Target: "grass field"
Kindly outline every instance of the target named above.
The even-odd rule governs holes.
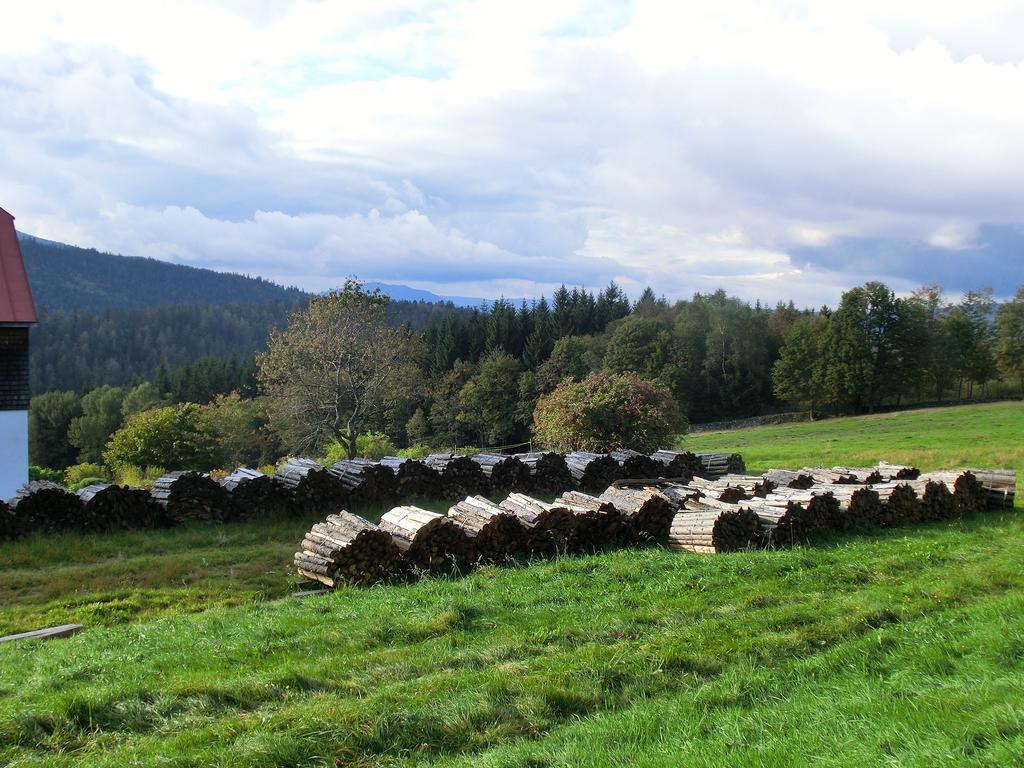
[[[91,629],[67,641],[0,645],[0,765],[43,765],[664,766],[697,765],[1020,765],[1024,744],[1024,520],[1019,510],[824,541],[810,547],[709,557],[685,556],[654,548],[575,557],[517,568],[487,568],[465,578],[335,592],[306,599],[284,597],[294,586],[286,561],[308,520],[267,520],[241,525],[100,537],[52,537],[0,545],[0,618],[13,627],[80,619]],[[895,459],[929,468],[963,465],[1009,466],[1024,472],[1024,407],[1014,404],[935,410],[702,435],[686,442],[693,450],[741,450],[752,469]]]

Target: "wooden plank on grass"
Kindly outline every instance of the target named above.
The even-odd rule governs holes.
[[[66,624],[32,631],[8,635],[0,638],[0,643],[20,640],[31,639],[46,640],[67,637],[76,633],[85,628],[80,624]]]

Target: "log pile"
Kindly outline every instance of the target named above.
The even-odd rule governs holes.
[[[287,495],[290,504],[295,511],[339,509],[345,504],[347,497],[344,486],[339,479],[315,461],[300,457],[294,457],[289,459],[275,471],[274,479]]]
[[[15,495],[7,502],[13,520],[9,525],[17,534],[38,531],[53,532],[67,530],[88,528],[84,513],[84,506],[80,498],[61,485],[47,481],[31,481],[19,489]]]
[[[394,471],[387,465],[361,458],[336,461],[328,470],[342,484],[349,499],[352,504],[374,505],[398,499],[399,484]]]
[[[499,504],[500,508],[514,515],[527,531],[526,549],[532,556],[545,557],[564,552],[568,549],[575,529],[578,522],[572,510],[559,502],[548,504],[521,493],[512,493]]]
[[[650,456],[633,450],[625,449],[617,449],[610,454],[619,466],[619,475],[624,478],[656,478],[662,475],[664,469],[664,465]]]
[[[404,500],[409,500],[417,498],[439,498],[443,496],[443,488],[440,477],[437,472],[422,461],[393,456],[388,456],[381,459],[380,465],[394,471],[397,483],[397,498]]]
[[[672,549],[697,553],[715,553],[736,551],[759,545],[761,536],[760,522],[757,516],[748,509],[741,508],[726,510],[710,507],[699,507],[694,510],[681,511],[671,519],[668,536],[669,544]]]
[[[150,493],[153,501],[163,508],[164,515],[170,523],[178,524],[194,520],[208,522],[222,521],[230,515],[228,492],[206,475],[198,472],[185,470],[169,473],[157,479]]]
[[[534,490],[544,492],[556,492],[572,487],[573,479],[563,455],[555,452],[534,452],[515,454],[521,463],[528,468],[530,475],[530,487]]]
[[[612,486],[598,498],[613,505],[630,523],[635,538],[639,541],[659,541],[667,537],[672,520],[678,508],[668,497],[656,490],[643,489],[620,488]]]
[[[855,482],[862,484],[874,484],[884,482],[885,479],[877,467],[847,467],[837,466],[832,468],[833,472],[840,473],[847,475],[853,478]]]
[[[327,516],[323,523],[316,524],[305,536],[294,556],[294,563],[299,573],[308,579],[332,587],[343,581],[354,584],[367,585],[391,579],[401,573],[401,553],[391,535],[369,521],[345,511]]]
[[[16,538],[22,535],[26,531],[21,527],[20,522],[6,501],[0,499],[0,541]]]
[[[700,459],[691,452],[672,451],[663,449],[652,454],[651,458],[662,464],[663,468],[659,475],[671,478],[693,477],[701,472],[702,466]]]
[[[525,554],[529,551],[527,529],[515,515],[481,496],[466,497],[448,510],[448,516],[459,523],[473,541],[476,554],[479,559],[486,562],[498,562]]]
[[[730,474],[745,474],[746,467],[741,455],[737,453],[701,453],[696,455],[702,465],[698,474],[708,478],[715,478]]]
[[[257,470],[248,468],[238,468],[218,482],[228,495],[230,503],[230,518],[236,520],[244,520],[265,512],[285,500],[281,487],[272,478]]]
[[[695,477],[685,483],[659,479],[617,481],[597,497],[578,491],[566,491],[552,504],[515,491],[497,505],[479,495],[469,496],[451,507],[446,517],[412,506],[398,506],[383,517],[379,530],[390,536],[401,557],[382,555],[386,562],[375,572],[363,562],[340,575],[338,547],[350,545],[349,539],[331,541],[328,528],[314,526],[296,556],[295,565],[305,577],[330,585],[341,579],[365,584],[401,573],[452,565],[465,566],[473,561],[500,562],[519,555],[550,556],[568,552],[594,550],[611,545],[627,545],[656,538],[666,538],[674,549],[702,553],[725,552],[756,546],[780,546],[806,541],[819,532],[866,525],[892,526],[917,521],[946,519],[978,510],[989,500],[995,480],[987,487],[970,471],[936,472],[914,478],[865,483],[878,477],[919,474],[914,468],[882,464],[879,468],[813,468],[799,472],[774,470],[762,477],[726,474],[713,479]],[[999,488],[1011,488],[1015,477],[1011,474],[998,477]],[[351,516],[361,530],[376,530],[371,524]],[[803,489],[808,477],[814,485]]]
[[[470,458],[455,453],[439,453],[429,455],[424,462],[437,473],[441,481],[444,497],[449,498],[459,498],[488,492],[488,485],[486,476],[480,466]]]
[[[381,519],[380,528],[390,534],[398,548],[402,552],[404,564],[411,569],[424,571],[449,566],[461,568],[468,566],[474,559],[473,542],[459,523],[448,517],[413,506],[400,506],[389,511]]]
[[[805,490],[811,488],[815,483],[814,478],[807,474],[795,471],[782,469],[771,469],[763,474],[764,478],[772,483],[775,488],[781,487]]]
[[[529,467],[524,464],[514,455],[508,455],[479,453],[471,458],[480,468],[487,480],[488,486],[492,492],[507,491],[527,491],[531,489],[531,472]]]
[[[98,531],[105,531],[153,528],[161,524],[164,516],[161,508],[146,490],[108,483],[97,483],[82,488],[76,492],[84,506],[84,518],[89,530]]]
[[[565,457],[567,466],[574,481],[581,489],[603,489],[619,477],[619,463],[608,454],[600,454],[585,452],[573,452]]]
[[[1015,501],[1015,490],[1016,476],[1014,471],[1010,470],[976,469],[970,469],[971,474],[980,482],[987,494],[988,505],[1003,508],[1012,509]]]
[[[613,504],[600,498],[576,491],[566,491],[554,502],[568,508],[573,515],[574,524],[567,540],[567,549],[574,551],[593,551],[609,546],[626,546],[633,542],[634,538],[633,526],[627,516]]]
[[[882,481],[911,480],[916,480],[921,474],[920,470],[914,467],[894,464],[882,461],[878,463],[875,469],[881,477]]]

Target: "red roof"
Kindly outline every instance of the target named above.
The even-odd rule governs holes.
[[[0,324],[31,324],[37,321],[35,309],[14,225],[14,217],[0,207]]]

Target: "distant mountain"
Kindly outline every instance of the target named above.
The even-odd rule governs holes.
[[[170,263],[151,258],[127,257],[64,244],[19,233],[19,239],[35,301],[38,307],[51,310],[72,310],[143,309],[163,304],[200,304],[215,305],[277,302],[292,305],[307,299],[308,295],[296,288],[286,288],[258,277],[253,277]]]
[[[439,295],[425,290],[413,288],[404,285],[375,282],[366,282],[365,287],[370,290],[378,288],[385,294],[396,300],[421,301],[430,303],[447,302],[459,307],[479,307],[483,304],[491,304],[492,302],[483,298],[448,295]],[[518,298],[505,299],[514,304],[518,305],[524,299]]]

